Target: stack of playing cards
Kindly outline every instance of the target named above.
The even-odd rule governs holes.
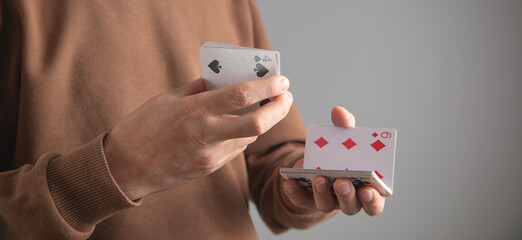
[[[200,49],[202,75],[205,80],[207,90],[212,90],[246,81],[270,77],[276,75],[280,75],[280,57],[279,52],[275,51],[251,48],[237,46],[229,44],[221,44],[209,42],[205,42]],[[233,113],[236,114],[241,114],[252,111],[269,102],[272,99],[266,99],[246,108]]]
[[[279,171],[285,179],[294,178],[305,188],[311,188],[311,182],[317,176],[325,176],[329,178],[332,185],[336,178],[350,178],[356,187],[363,185],[370,185],[374,187],[384,196],[391,196],[393,189],[393,181],[395,158],[395,145],[397,132],[395,129],[375,128],[343,128],[328,126],[310,125],[308,129],[305,150],[304,169],[297,169],[283,168]]]

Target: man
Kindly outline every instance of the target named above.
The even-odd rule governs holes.
[[[255,202],[264,220],[273,231],[278,233],[290,228],[306,228],[334,215],[337,207],[347,214],[356,214],[362,206],[369,215],[376,215],[382,211],[384,200],[371,186],[356,190],[348,180],[340,179],[334,183],[335,195],[330,192],[325,178],[314,179],[313,194],[304,191],[292,180],[284,182],[278,174],[279,167],[302,167],[305,132],[304,124],[295,108],[287,79],[281,76],[247,82],[213,91],[207,91],[200,76],[198,47],[205,41],[222,42],[258,48],[270,48],[257,8],[253,0],[235,1],[64,1],[3,0],[1,5],[0,56],[1,165],[0,182],[0,238],[5,239],[246,239],[256,238],[256,234],[248,214],[248,199]],[[336,126],[353,127],[355,119],[341,107],[332,110],[332,120]],[[276,98],[253,113],[240,116],[226,114],[269,97]]]

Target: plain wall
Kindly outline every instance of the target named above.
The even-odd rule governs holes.
[[[520,178],[522,165],[522,1],[474,1],[450,0],[416,1],[353,1],[257,0],[273,48],[281,53],[283,75],[289,77],[296,104],[307,124],[330,124],[330,109],[337,105],[344,106],[355,115],[359,127],[392,127],[398,130],[394,196],[387,198],[384,213],[374,218],[361,212],[355,216],[339,215],[308,230],[291,230],[281,235],[273,235],[262,222],[255,207],[251,204],[251,211],[260,239],[522,239],[522,190]]]

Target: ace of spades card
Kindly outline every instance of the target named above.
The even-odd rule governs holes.
[[[212,90],[236,84],[245,81],[260,79],[276,75],[280,75],[280,57],[279,52],[275,51],[237,46],[229,44],[222,44],[209,42],[205,42],[200,49],[202,75],[205,81],[207,90]],[[266,99],[248,107],[232,113],[240,115],[255,110],[270,101],[272,99]]]
[[[304,169],[338,170],[359,171],[371,171],[375,173],[389,189],[393,190],[393,180],[395,160],[395,145],[397,133],[396,129],[386,128],[342,128],[330,126],[310,125],[308,129],[305,148],[304,165]]]

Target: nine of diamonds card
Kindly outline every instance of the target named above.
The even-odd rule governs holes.
[[[330,126],[310,125],[308,129],[305,150],[304,165],[304,169],[338,170],[371,171],[375,173],[390,190],[393,190],[393,180],[395,160],[395,146],[397,130],[389,128],[342,128]]]

